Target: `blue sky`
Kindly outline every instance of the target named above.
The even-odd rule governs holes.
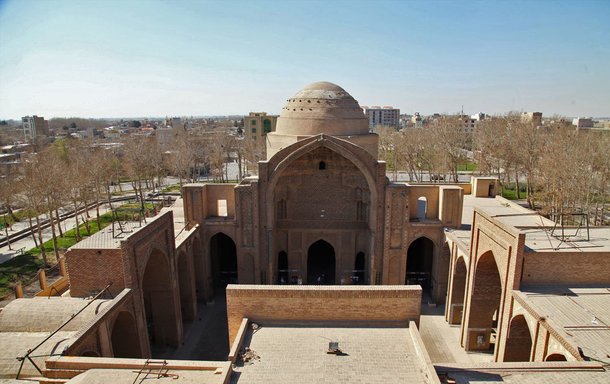
[[[393,105],[408,113],[452,113],[464,108],[465,113],[503,113],[511,110],[542,111],[544,115],[561,114],[567,116],[610,116],[610,1],[293,1],[190,1],[0,0],[0,118],[17,118],[24,115],[100,117],[171,116],[242,114],[252,111],[279,112],[286,99],[308,83],[324,80],[340,84],[363,105]]]

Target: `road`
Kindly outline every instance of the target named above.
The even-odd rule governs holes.
[[[23,251],[37,247],[31,235],[31,230],[29,225],[29,221],[22,221],[12,225],[9,231],[10,243],[10,248],[7,244],[5,232],[0,235],[0,264],[22,254]],[[76,227],[73,210],[69,205],[60,209],[60,224],[63,231],[67,231]],[[47,241],[52,238],[52,231],[48,222],[48,215],[44,214],[39,216],[40,221],[47,224],[42,225],[42,233],[43,241]],[[113,208],[129,200],[135,200],[135,194],[128,194],[130,195],[116,197],[112,199],[113,203]],[[101,215],[110,211],[110,206],[106,203],[99,206]],[[93,219],[96,217],[96,210],[94,207],[88,210],[89,217]],[[79,223],[82,223],[81,217],[86,217],[85,213],[83,210],[79,215]]]

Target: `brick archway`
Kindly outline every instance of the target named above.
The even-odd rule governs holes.
[[[481,256],[477,262],[473,277],[474,281],[470,305],[468,322],[467,337],[465,345],[466,350],[488,350],[495,347],[495,337],[497,326],[498,314],[503,294],[503,290],[499,270],[492,251],[488,251]]]
[[[532,346],[532,337],[526,320],[523,315],[517,315],[510,321],[508,336],[506,342],[504,357],[504,362],[526,362],[530,361],[530,358]]]
[[[432,275],[435,246],[433,241],[426,237],[422,236],[412,241],[408,248],[407,255],[406,267],[405,284],[419,284],[426,293],[430,294],[432,287]]]
[[[219,232],[210,238],[210,255],[212,275],[215,290],[220,290],[224,291],[224,287],[228,284],[232,283],[234,284],[238,283],[238,266],[236,245],[233,239],[229,236],[222,232]]]
[[[458,257],[454,269],[452,280],[450,303],[449,316],[449,324],[461,324],[464,304],[465,293],[467,278],[467,268],[463,257]]]
[[[307,284],[335,284],[336,263],[335,258],[335,251],[333,246],[329,243],[323,240],[318,240],[311,245],[308,249],[307,268]]]
[[[142,358],[142,353],[135,320],[131,313],[125,311],[121,311],[116,318],[113,325],[111,333],[111,339],[113,354],[114,357],[121,358]]]
[[[549,355],[545,358],[545,361],[567,361],[567,359],[565,355],[558,353],[554,353]]]
[[[158,249],[154,249],[151,253],[147,262],[142,281],[142,291],[148,331],[151,344],[162,346],[168,345],[177,346],[181,340],[178,315],[176,312],[177,305],[171,278],[171,269],[166,255]]]

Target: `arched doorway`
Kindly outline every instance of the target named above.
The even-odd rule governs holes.
[[[408,249],[407,256],[407,260],[405,284],[410,285],[419,284],[425,293],[429,294],[431,289],[431,279],[434,250],[434,243],[429,239],[425,237],[420,237],[411,243]]]
[[[504,356],[504,362],[526,362],[530,361],[530,357],[532,345],[532,340],[529,328],[523,315],[517,315],[511,320],[507,338]]]
[[[288,259],[287,253],[285,251],[281,251],[278,255],[278,264],[277,262],[278,270],[277,279],[279,284],[288,284],[289,280]]]
[[[168,345],[177,346],[180,340],[177,315],[175,310],[176,306],[170,276],[171,271],[165,254],[160,251],[155,249],[151,254],[147,263],[143,278],[142,288],[149,338],[153,345],[159,345],[163,346]]]
[[[498,315],[502,294],[502,287],[498,268],[493,253],[490,251],[480,257],[475,269],[474,278],[474,282],[468,320],[469,333],[468,337],[467,350],[487,350],[495,348],[495,339]]]
[[[565,355],[557,353],[556,353],[548,355],[545,359],[545,361],[567,361],[567,359],[565,356]]]
[[[461,324],[464,300],[467,272],[466,265],[463,257],[458,257],[454,269],[452,281],[449,317],[449,324]]]
[[[365,266],[365,254],[362,252],[357,252],[354,265],[354,271],[352,275],[352,284],[365,284],[365,273],[366,275]]]
[[[307,284],[326,284],[328,285],[335,284],[335,255],[334,248],[327,242],[323,240],[318,240],[309,247],[307,263]]]
[[[111,339],[113,354],[114,357],[121,358],[138,358],[142,357],[142,354],[134,317],[128,311],[121,311],[118,315],[114,323],[111,334]]]
[[[190,266],[187,254],[184,252],[180,252],[178,259],[178,266],[179,284],[182,320],[185,321],[190,321],[194,320],[196,314],[195,301],[195,295],[193,270]]]
[[[237,257],[236,246],[233,240],[224,233],[220,232],[213,236],[210,240],[210,256],[212,263],[212,275],[215,289],[224,289],[227,284],[237,284],[238,280]]]

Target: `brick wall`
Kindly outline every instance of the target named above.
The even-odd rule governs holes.
[[[370,286],[364,287],[342,286],[289,286],[228,285],[226,293],[229,334],[229,344],[233,341],[243,318],[247,316],[252,322],[269,323],[299,323],[350,324],[366,325],[382,322],[397,322],[405,324],[409,321],[419,322],[421,303],[421,288],[417,286]]]
[[[76,249],[70,249],[66,254],[66,264],[70,285],[70,293],[72,297],[85,297],[93,295],[102,290],[108,283],[113,282],[110,291],[114,296],[125,288],[122,252],[120,249]]]
[[[536,253],[525,253],[523,277],[522,284],[526,285],[567,284],[610,284],[610,252],[538,252]]]

